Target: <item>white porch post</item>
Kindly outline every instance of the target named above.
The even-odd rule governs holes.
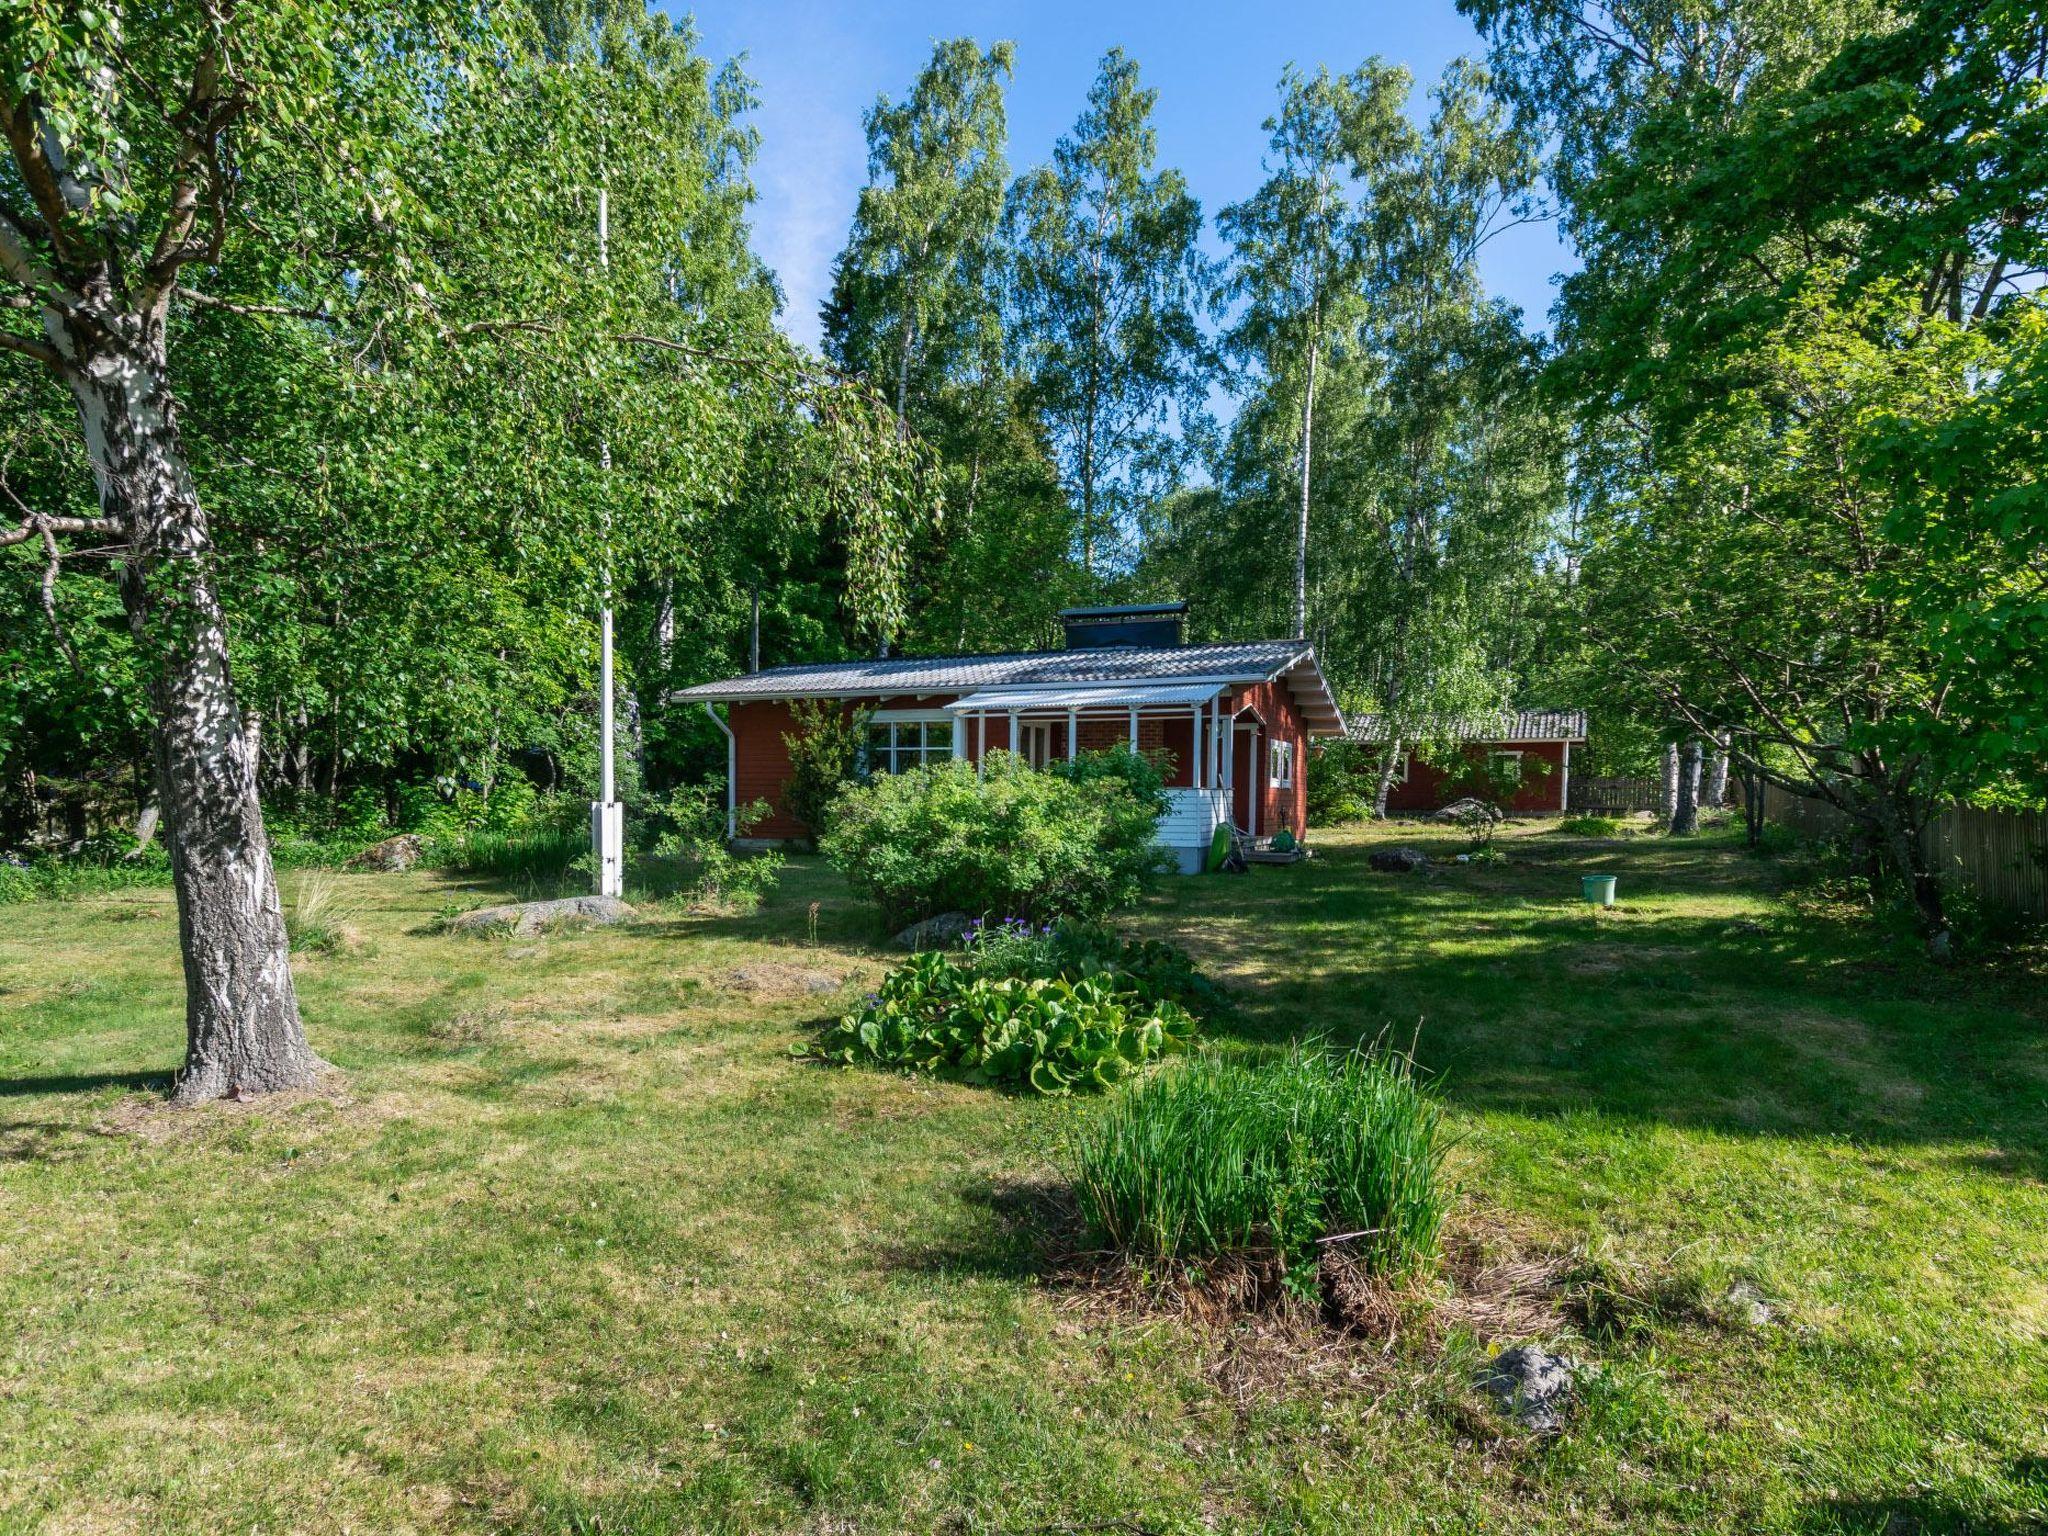
[[[950,737],[951,745],[951,756],[955,759],[964,759],[967,754],[965,731],[965,720],[955,717]]]
[[[976,713],[977,731],[977,746],[976,755],[977,777],[981,776],[985,770],[985,761],[987,749],[986,735],[987,711],[980,711]]]
[[[1070,708],[1067,717],[1068,737],[1067,741],[1069,762],[1074,760],[1078,753],[1078,710]]]
[[[1200,789],[1204,787],[1203,762],[1205,751],[1202,735],[1202,709],[1197,703],[1192,710],[1191,763],[1193,788]]]
[[[1008,713],[1008,750],[1014,755],[1021,755],[1021,748],[1019,738],[1019,711],[1013,707]]]
[[[1212,788],[1221,783],[1222,771],[1220,758],[1221,738],[1220,693],[1211,699],[1210,722],[1209,758],[1210,769],[1209,782]]]
[[[1137,706],[1132,706],[1129,711],[1129,743],[1131,751],[1135,753],[1138,749],[1139,740],[1138,711]]]
[[[1562,763],[1560,801],[1560,812],[1569,813],[1570,749],[1570,740],[1562,742]]]

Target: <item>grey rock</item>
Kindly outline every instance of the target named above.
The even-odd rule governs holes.
[[[1474,1377],[1477,1388],[1495,1400],[1498,1407],[1528,1429],[1547,1434],[1560,1432],[1572,1404],[1574,1383],[1580,1367],[1574,1362],[1531,1345],[1517,1345],[1505,1350],[1481,1367]]]
[[[419,863],[424,853],[423,839],[417,834],[405,833],[390,837],[361,850],[346,862],[345,868],[352,871],[405,872]]]
[[[1429,858],[1418,849],[1405,846],[1374,851],[1369,857],[1370,867],[1376,871],[1396,873],[1414,873],[1426,870],[1429,865]]]
[[[1431,820],[1462,823],[1470,819],[1482,819],[1498,823],[1504,819],[1503,814],[1496,806],[1473,797],[1465,797],[1448,804],[1429,814]]]
[[[448,931],[461,933],[506,930],[519,937],[531,937],[553,927],[576,925],[604,925],[629,920],[635,910],[615,896],[586,895],[575,897],[481,908],[460,914],[447,923]]]
[[[962,940],[972,921],[967,914],[960,912],[946,912],[907,927],[895,936],[895,943],[905,949],[916,951],[955,946]]]

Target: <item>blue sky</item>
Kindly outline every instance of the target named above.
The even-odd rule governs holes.
[[[831,260],[843,242],[866,165],[861,115],[881,92],[900,97],[940,36],[1014,40],[1019,55],[1008,104],[1013,169],[1043,160],[1077,115],[1102,53],[1119,44],[1138,60],[1144,80],[1156,90],[1160,163],[1180,167],[1208,217],[1258,184],[1265,136],[1259,127],[1274,105],[1278,78],[1288,62],[1348,69],[1375,53],[1408,66],[1423,87],[1459,54],[1479,55],[1480,39],[1450,1],[1266,0],[1262,3],[1175,0],[950,0],[840,0],[706,0],[666,9],[695,16],[706,49],[716,60],[742,55],[761,97],[755,249],[782,280],[788,302],[783,324],[791,334],[814,344]],[[1552,299],[1552,275],[1571,262],[1550,226],[1509,230],[1482,253],[1487,283],[1541,327]]]

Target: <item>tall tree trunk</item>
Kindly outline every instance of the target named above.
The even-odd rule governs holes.
[[[1702,746],[1698,738],[1688,738],[1680,752],[1680,763],[1677,779],[1677,798],[1670,821],[1671,835],[1690,836],[1697,833],[1702,766]]]
[[[1707,776],[1707,784],[1704,793],[1704,805],[1718,810],[1726,801],[1730,765],[1729,742],[1728,733],[1724,731],[1715,734],[1716,749],[1712,756]]]
[[[1679,795],[1679,747],[1673,742],[1665,745],[1661,766],[1661,796],[1662,818],[1667,828],[1671,826],[1677,815]]]
[[[177,430],[159,318],[136,317],[91,329],[46,310],[46,332],[66,361],[67,380],[77,401],[103,513],[128,530],[119,588],[130,629],[145,666],[153,726],[153,753],[177,900],[186,991],[187,1052],[172,1098],[190,1105],[234,1093],[257,1093],[309,1085],[325,1069],[303,1034],[290,967],[289,948],[257,792],[257,765],[230,675],[225,623],[214,581],[212,544]]]
[[[1312,336],[1309,347],[1301,433],[1299,522],[1295,569],[1294,636],[1305,638],[1307,633],[1306,567],[1310,527],[1312,435],[1319,346]]]
[[[1897,777],[1889,770],[1871,775],[1870,821],[1874,823],[1885,855],[1904,882],[1915,909],[1929,957],[1941,964],[1953,959],[1953,932],[1946,914],[1941,882],[1925,857],[1921,829],[1899,789]]]
[[[1397,766],[1401,760],[1402,742],[1397,736],[1388,743],[1379,765],[1374,800],[1374,816],[1383,820],[1387,815],[1387,805]]]

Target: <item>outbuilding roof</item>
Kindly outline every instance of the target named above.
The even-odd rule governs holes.
[[[1513,711],[1453,720],[1436,719],[1410,723],[1404,733],[1409,739],[1495,743],[1582,742],[1587,738],[1587,716],[1584,710]],[[1349,733],[1354,740],[1371,743],[1388,739],[1382,716],[1368,715],[1353,718]]]
[[[781,666],[671,692],[672,702],[735,702],[753,699],[878,697],[902,694],[964,693],[984,689],[1073,689],[1105,684],[1252,684],[1286,677],[1313,735],[1343,734],[1344,722],[1309,645],[1299,639],[1151,647],[1107,646],[1033,652],[929,658],[907,657]]]

